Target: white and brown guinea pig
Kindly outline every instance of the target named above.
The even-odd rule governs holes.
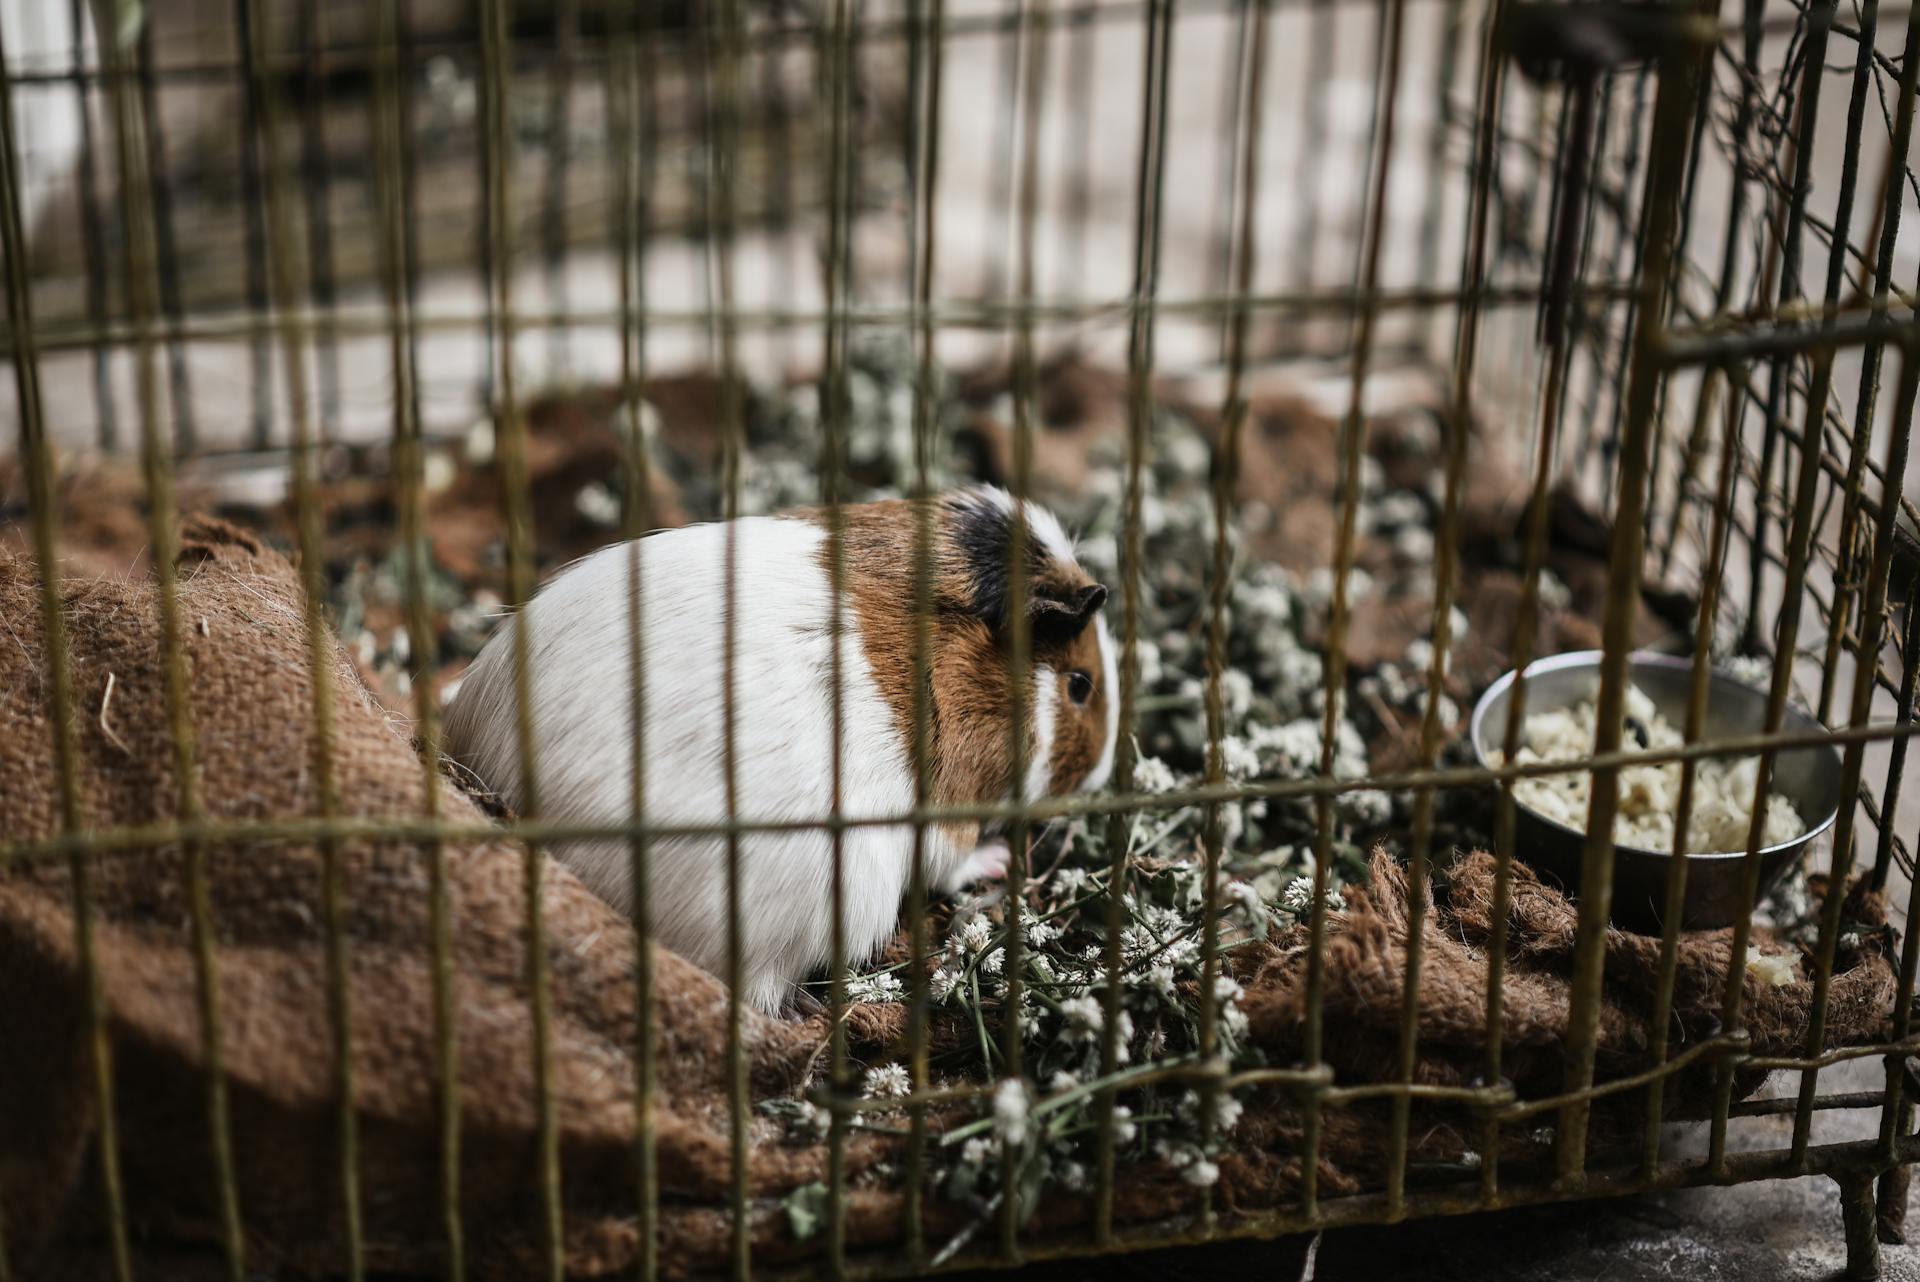
[[[671,530],[600,550],[564,570],[527,605],[538,812],[548,821],[621,824],[631,817],[632,693],[629,621],[631,550],[639,548],[645,693],[643,754],[647,820],[668,826],[725,822],[722,642],[728,529],[735,541],[734,725],[738,816],[745,821],[818,821],[830,813],[832,774],[832,601],[826,512],[814,511]],[[982,486],[934,498],[933,595],[929,661],[932,802],[952,805],[998,801],[1011,796],[1009,549],[1014,502],[1004,490]],[[906,499],[843,507],[845,594],[842,604],[842,812],[849,818],[903,815],[913,807],[915,505]],[[1077,564],[1071,543],[1052,514],[1026,504],[1031,660],[1027,697],[1027,798],[1101,787],[1111,771],[1118,720],[1114,649],[1101,610],[1108,593]],[[744,832],[740,845],[745,1000],[770,1014],[793,1004],[798,983],[830,959],[832,855],[827,831]],[[664,836],[649,844],[650,917],[657,940],[722,977],[727,955],[725,838]],[[498,629],[465,675],[445,719],[447,751],[517,809],[523,806],[513,674],[513,626]],[[865,960],[892,934],[912,870],[910,826],[854,826],[844,830],[847,960]],[[950,889],[1006,870],[1006,844],[983,841],[978,823],[930,827],[925,854],[929,884]],[[552,851],[613,905],[632,912],[631,847],[623,839],[556,842]]]

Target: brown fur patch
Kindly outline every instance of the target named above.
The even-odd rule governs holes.
[[[973,571],[953,539],[951,511],[935,499],[931,523],[930,567],[933,611],[927,629],[931,803],[970,804],[1000,800],[1008,794],[1012,751],[1008,726],[1011,639],[975,614]],[[916,507],[910,500],[889,500],[841,508],[843,585],[854,612],[862,649],[910,753],[914,742],[915,693]],[[1053,668],[1059,686],[1053,757],[1048,767],[1052,792],[1068,791],[1086,777],[1102,753],[1107,697],[1095,630],[1090,624],[1072,638],[1049,637],[1036,628],[1031,651],[1031,663]],[[1066,598],[1094,584],[1080,566],[1046,556],[1037,564],[1029,595]],[[1071,671],[1082,670],[1093,680],[1094,692],[1084,705],[1075,706],[1067,694]],[[978,825],[952,825],[953,837],[968,846],[978,840]],[[793,515],[827,528],[830,514],[824,509],[811,509]],[[1025,712],[1030,744],[1034,713],[1031,698]],[[821,554],[831,575],[832,543]]]

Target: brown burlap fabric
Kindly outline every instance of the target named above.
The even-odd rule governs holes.
[[[322,894],[323,851],[308,842],[206,848],[237,1192],[254,1267],[329,1274],[345,1266]],[[205,1062],[183,851],[172,846],[106,856],[92,863],[99,980],[113,1061],[118,1145],[129,1222],[141,1241],[216,1242],[220,1225],[205,1109]],[[432,1273],[443,1266],[427,851],[409,842],[354,840],[340,849],[351,979],[354,1097],[367,1263],[378,1271]],[[94,1152],[102,1111],[94,1096],[69,876],[63,863],[34,862],[0,877],[0,1211],[15,1272],[57,1277],[66,1245],[97,1237],[102,1209]],[[180,585],[201,801],[207,818],[268,820],[316,814],[309,674],[297,579],[285,560],[232,526],[188,523]],[[509,842],[446,845],[461,1108],[460,1193],[471,1269],[477,1277],[528,1276],[541,1243],[534,1060],[525,972],[523,857]],[[553,1013],[552,1066],[568,1268],[585,1276],[632,1268],[636,1255],[634,944],[628,924],[555,864],[542,869]],[[92,829],[165,822],[179,813],[153,586],[103,580],[63,586],[74,684],[81,818]],[[664,951],[655,961],[662,1262],[674,1273],[724,1264],[730,1236],[726,992],[715,979]],[[1388,1074],[1405,970],[1406,879],[1384,855],[1329,929],[1326,1053],[1344,1081]],[[0,823],[9,842],[58,833],[60,814],[35,568],[0,552]],[[1421,988],[1420,1081],[1468,1082],[1482,1061],[1490,860],[1465,860],[1430,920]],[[1509,1071],[1523,1094],[1556,1090],[1565,1031],[1572,908],[1521,870],[1516,886],[1505,1037]],[[426,788],[407,730],[369,698],[337,651],[330,669],[339,806],[353,817],[420,816]],[[1254,1095],[1222,1161],[1221,1202],[1240,1211],[1275,1205],[1297,1191],[1300,1125],[1294,1101],[1276,1091]],[[1304,936],[1295,929],[1235,955],[1254,1037],[1275,1063],[1296,1057],[1304,1004]],[[828,1172],[824,1145],[788,1142],[772,1120],[754,1120],[749,1175],[757,1258],[795,1257],[821,1246],[793,1240],[780,1198]],[[1617,932],[1610,940],[1599,1066],[1604,1075],[1643,1068],[1657,943]],[[1829,1027],[1834,1044],[1883,1037],[1895,989],[1883,931],[1866,929],[1842,958]],[[902,1191],[876,1164],[900,1156],[895,1138],[861,1133],[849,1146],[848,1242],[879,1247],[901,1236]],[[788,1094],[807,1080],[825,1039],[824,1024],[772,1021],[747,1011],[742,1029],[753,1095]],[[1328,1195],[1377,1186],[1384,1166],[1382,1113],[1346,1107],[1327,1115],[1320,1176]],[[1730,947],[1723,931],[1684,939],[1674,1044],[1711,1032]],[[1746,1001],[1757,1051],[1791,1052],[1804,1040],[1811,984],[1767,988],[1749,978]],[[1185,1210],[1197,1194],[1171,1171],[1143,1162],[1121,1180],[1117,1213],[1131,1223]],[[1454,1162],[1479,1139],[1467,1116],[1423,1109],[1413,1133],[1415,1160]],[[901,1007],[871,1005],[850,1012],[855,1052],[869,1064],[897,1054]],[[1084,1198],[1049,1197],[1033,1230],[1067,1229],[1088,1215]],[[932,1195],[927,1204],[929,1238],[961,1229],[975,1213]],[[1848,913],[1867,928],[1879,924],[1878,901],[1859,895]],[[442,813],[473,822],[479,811],[447,788]]]

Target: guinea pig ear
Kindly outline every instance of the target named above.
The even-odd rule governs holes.
[[[1071,639],[1079,635],[1104,605],[1108,597],[1108,588],[1097,583],[1067,590],[1064,594],[1055,592],[1036,592],[1029,602],[1029,615],[1035,635],[1055,639]]]

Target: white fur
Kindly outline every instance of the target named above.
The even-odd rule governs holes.
[[[1059,696],[1059,684],[1055,670],[1051,666],[1042,664],[1034,667],[1034,694],[1032,714],[1035,729],[1022,799],[1031,800],[1047,796],[1051,791],[1053,749],[1056,736]]]
[[[727,525],[695,526],[600,550],[558,575],[524,610],[530,647],[538,814],[555,821],[620,825],[631,817],[632,711],[628,604],[632,548],[640,549],[645,702],[645,818],[660,825],[726,821],[723,731],[724,556],[729,527],[736,540],[734,691],[737,813],[744,820],[820,820],[831,802],[831,592],[820,554],[825,531],[792,519],[750,518]],[[771,1013],[791,1004],[796,984],[830,959],[831,845],[827,832],[816,830],[741,834],[742,996]],[[903,736],[875,681],[851,607],[843,605],[841,643],[843,698],[842,813],[850,818],[903,814],[913,807],[913,782]],[[725,837],[661,837],[649,844],[650,918],[659,941],[724,979],[727,965]],[[448,751],[517,808],[525,806],[515,728],[512,621],[507,619],[467,672],[445,718]],[[912,829],[905,824],[847,828],[843,840],[847,960],[862,961],[891,935],[910,876]],[[552,851],[617,908],[633,911],[631,847],[625,839],[556,842]],[[937,825],[925,832],[928,883],[948,886],[995,868],[991,850],[976,860]],[[1030,798],[1047,795],[1058,682],[1037,682]]]
[[[1080,786],[1080,791],[1089,793],[1097,791],[1106,784],[1111,774],[1116,748],[1120,695],[1114,646],[1104,616],[1097,616],[1094,621],[1098,646],[1101,655],[1103,688],[1106,693],[1106,723],[1101,756]]]

